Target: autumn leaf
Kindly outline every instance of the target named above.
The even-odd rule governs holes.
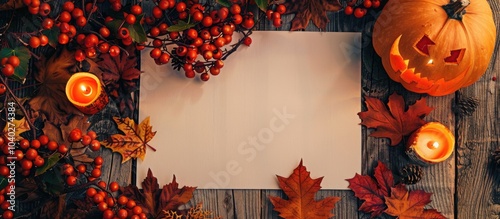
[[[11,122],[6,123],[4,128],[3,130],[3,134],[4,136],[8,136],[10,137],[9,133],[14,133],[13,139],[15,140],[13,141],[19,141],[23,139],[23,138],[20,134],[22,133],[30,130],[30,126],[25,117],[23,117],[23,118],[19,120],[15,119]],[[14,132],[11,131],[14,130]]]
[[[280,212],[279,216],[286,219],[311,219],[330,218],[334,216],[331,212],[334,207],[336,202],[340,200],[340,197],[328,197],[319,201],[315,201],[314,197],[321,187],[320,185],[323,177],[315,179],[310,178],[310,172],[307,171],[306,167],[302,165],[302,159],[299,165],[288,178],[278,176],[277,175],[280,187],[288,197],[288,201],[279,197],[269,196],[270,200],[274,207],[274,210]]]
[[[327,14],[328,11],[339,11],[342,7],[338,0],[291,0],[284,3],[287,9],[287,13],[294,13],[296,14],[292,22],[291,31],[300,30],[305,29],[308,25],[310,20],[319,28],[324,30],[326,27],[326,25],[329,21]]]
[[[102,79],[106,87],[108,94],[113,98],[115,98],[122,117],[129,117],[133,115],[134,108],[133,103],[132,92],[139,90],[137,84],[140,74],[140,70],[137,68],[138,60],[136,55],[134,46],[129,46],[127,49],[128,54],[122,51],[119,56],[113,57],[108,53],[102,53],[99,57],[99,61],[96,62],[102,72]]]
[[[164,217],[166,212],[177,211],[180,206],[186,204],[192,198],[195,187],[182,186],[179,190],[175,177],[175,175],[171,183],[164,185],[162,190],[159,189],[159,185],[156,177],[153,176],[152,171],[149,169],[146,177],[141,184],[143,189],[141,192],[135,185],[130,185],[126,187],[122,188],[122,194],[130,198],[134,198],[138,203],[144,209],[146,214],[148,214],[149,218],[160,218]]]
[[[8,0],[4,3],[0,4],[0,11],[11,10],[20,8],[26,6],[24,5],[22,0]]]
[[[426,192],[422,190],[408,191],[404,185],[401,184],[391,189],[391,197],[386,197],[386,204],[388,207],[384,212],[390,215],[398,217],[400,219],[444,219],[445,217],[440,213],[434,209],[425,209],[425,206],[431,202],[430,198],[432,194]]]
[[[209,210],[205,210],[203,209],[203,205],[200,203],[195,206],[197,207],[191,207],[186,214],[182,218],[183,214],[179,214],[175,211],[170,210],[168,211],[164,211],[164,215],[163,219],[177,219],[181,218],[192,219],[219,219],[222,217],[213,216],[213,212]]]
[[[389,196],[391,189],[394,185],[394,178],[391,170],[386,167],[383,163],[379,161],[374,174],[375,179],[369,176],[356,174],[352,179],[346,179],[349,183],[348,187],[354,192],[356,197],[365,202],[359,207],[360,211],[367,213],[371,213],[371,217],[376,217],[382,214],[387,207],[385,203],[385,197]]]
[[[160,208],[163,209],[176,209],[180,206],[187,203],[192,198],[194,190],[197,188],[195,187],[189,187],[185,186],[180,189],[178,187],[178,182],[177,184],[175,174],[171,183],[165,185],[162,189],[162,191],[160,195]]]
[[[64,49],[59,53],[57,53],[47,60],[43,59],[37,63],[38,69],[35,74],[35,79],[41,83],[37,93],[29,102],[30,105],[33,110],[42,112],[43,114],[47,116],[48,120],[57,125],[63,124],[67,122],[67,117],[72,114],[79,115],[83,115],[67,98],[65,91],[65,86],[71,75],[67,69],[74,66],[76,62],[73,53]]]
[[[53,140],[60,144],[64,144],[68,146],[72,145],[72,149],[69,151],[73,159],[77,164],[82,163],[91,163],[94,159],[89,156],[86,152],[88,147],[84,147],[80,142],[70,142],[68,138],[69,134],[72,130],[76,128],[80,129],[84,134],[90,126],[87,116],[79,115],[75,115],[70,118],[67,124],[56,125],[48,121],[45,121],[43,129],[43,133],[49,137],[49,139]]]
[[[399,144],[403,137],[408,135],[426,123],[422,118],[429,114],[434,109],[426,105],[426,99],[424,98],[417,101],[405,111],[405,102],[402,96],[395,93],[389,96],[389,100],[387,104],[388,108],[385,105],[381,100],[371,97],[365,97],[365,102],[368,110],[363,112],[358,113],[358,115],[362,121],[361,124],[366,126],[368,128],[373,128],[377,129],[369,135],[371,136],[381,138],[385,137],[391,139],[391,147]]]
[[[125,118],[113,117],[113,119],[118,126],[118,129],[124,133],[122,134],[115,134],[111,135],[108,139],[101,143],[106,147],[112,149],[113,152],[119,152],[122,156],[122,163],[126,162],[132,158],[139,158],[144,159],[146,152],[146,147],[152,148],[153,152],[157,150],[147,144],[154,136],[157,133],[152,131],[152,127],[149,122],[150,121],[149,117],[145,118],[138,126],[133,120],[129,118]]]

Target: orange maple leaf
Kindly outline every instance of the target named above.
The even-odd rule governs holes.
[[[321,187],[320,185],[323,177],[316,179],[310,178],[310,172],[307,171],[306,167],[302,165],[302,159],[299,165],[288,178],[278,176],[277,175],[280,187],[289,198],[289,200],[286,200],[279,197],[269,196],[270,200],[274,207],[274,210],[279,212],[281,217],[287,219],[317,219],[330,218],[334,216],[330,211],[335,207],[335,203],[340,200],[340,197],[328,197],[319,201],[314,201],[315,193],[319,191]]]
[[[388,109],[382,101],[376,98],[370,97],[365,97],[365,102],[368,110],[363,112],[359,112],[358,115],[362,121],[361,124],[366,126],[368,128],[376,128],[376,130],[369,135],[371,136],[380,138],[385,137],[391,139],[391,146],[395,146],[401,141],[403,137],[408,135],[426,123],[422,118],[430,113],[434,109],[426,105],[426,99],[424,98],[417,101],[405,111],[405,102],[402,96],[395,93],[393,93],[389,98],[387,105]]]
[[[385,197],[385,201],[387,206],[385,213],[389,214],[389,215],[398,217],[400,219],[443,219],[445,218],[441,213],[434,209],[424,209],[425,205],[431,202],[430,198],[432,194],[426,192],[422,190],[408,191],[403,184],[399,184],[391,189],[391,193],[390,197]]]
[[[138,126],[133,120],[129,118],[125,118],[113,117],[113,119],[116,123],[118,125],[118,129],[122,131],[125,134],[116,134],[112,135],[106,140],[101,143],[106,147],[112,149],[113,152],[119,152],[122,156],[122,164],[132,158],[139,158],[144,159],[146,152],[146,147],[151,148],[154,152],[156,149],[150,146],[148,143],[154,136],[156,133],[156,131],[153,132],[149,117],[145,118]]]

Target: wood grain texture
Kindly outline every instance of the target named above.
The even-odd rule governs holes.
[[[472,218],[499,218],[500,212],[499,190],[500,186],[500,172],[496,170],[491,161],[491,153],[495,150],[500,148],[500,115],[498,106],[500,105],[500,85],[497,81],[491,80],[494,76],[498,77],[500,71],[499,40],[497,35],[497,42],[492,60],[489,68],[483,77],[477,82],[471,86],[461,90],[464,96],[476,97],[480,102],[480,105],[472,116],[458,120],[456,125],[457,129],[456,135],[458,136],[457,149],[457,178],[456,182],[457,218],[463,219]],[[491,0],[493,1],[489,1],[493,11],[498,34],[500,32],[500,2]]]

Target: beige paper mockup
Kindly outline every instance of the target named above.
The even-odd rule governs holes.
[[[148,149],[144,161],[137,160],[137,186],[144,180],[149,167],[162,185],[171,182],[174,174],[179,185],[196,186],[200,189],[279,189],[276,175],[288,177],[302,160],[313,178],[324,176],[321,185],[323,189],[348,189],[346,180],[361,172],[361,129],[357,113],[361,111],[361,33],[255,31],[251,36],[253,43],[248,47],[243,45],[225,61],[220,75],[211,77],[207,82],[186,78],[183,71],[172,70],[171,64],[157,66],[149,56],[149,50],[143,51],[141,63],[141,78],[139,116],[140,122],[148,115],[156,135],[149,143],[156,148],[156,153]]]

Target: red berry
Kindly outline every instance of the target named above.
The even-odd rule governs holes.
[[[34,48],[38,48],[40,45],[40,39],[37,37],[36,36],[32,36],[29,40],[29,43],[30,47]]]
[[[284,14],[286,11],[286,9],[285,5],[281,4],[277,6],[276,11],[276,12],[280,14]]]
[[[2,69],[2,74],[7,77],[9,77],[13,75],[15,71],[14,72],[14,67],[10,64],[5,64],[3,68]]]
[[[114,45],[109,48],[109,52],[110,56],[115,57],[119,55],[120,55],[120,50],[118,46]]]
[[[380,7],[380,3],[381,5],[380,0],[373,0],[372,2],[372,6],[373,8],[377,8]]]
[[[354,12],[354,16],[357,18],[362,18],[366,13],[366,9],[362,8],[359,8],[359,7],[355,9]]]
[[[345,7],[344,12],[346,15],[352,15],[354,11],[355,10],[351,7],[353,6],[349,6],[349,5]]]
[[[249,46],[251,45],[252,41],[253,40],[249,37],[246,37],[243,42],[244,45]]]
[[[111,182],[109,185],[109,189],[111,192],[115,192],[119,190],[120,187],[118,183],[116,182]]]
[[[125,19],[125,20],[128,24],[133,25],[136,21],[136,16],[133,14],[128,14]]]
[[[68,140],[71,142],[76,142],[80,141],[82,137],[82,133],[81,130],[77,129],[73,129],[69,134],[69,136]]]
[[[142,14],[142,7],[139,5],[133,5],[130,10],[131,13],[135,15],[139,15]]]
[[[91,140],[89,148],[93,151],[97,151],[100,150],[101,144],[98,140]]]
[[[207,73],[203,73],[200,75],[200,79],[203,81],[208,81],[210,79],[210,75]]]
[[[363,5],[365,8],[371,8],[372,6],[372,1],[370,0],[364,0]]]
[[[68,12],[72,12],[74,9],[75,8],[73,2],[71,1],[66,1],[63,5],[63,10],[67,11]]]
[[[232,14],[234,15],[239,14],[241,13],[241,9],[240,5],[236,4],[235,4],[231,5],[231,6],[229,10],[231,13]]]
[[[6,86],[4,85],[6,84],[0,83],[0,95],[3,95],[7,90]]]
[[[158,59],[161,55],[162,53],[161,49],[157,48],[155,48],[151,50],[150,53],[150,57],[154,59]]]

